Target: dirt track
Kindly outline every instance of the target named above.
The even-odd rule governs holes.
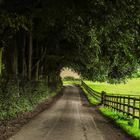
[[[66,87],[65,91],[63,95],[56,103],[52,105],[49,109],[45,110],[34,118],[28,123],[24,126],[22,127],[20,131],[10,138],[7,140],[133,140],[123,131],[117,127],[112,124],[112,122],[111,122],[101,115],[101,114],[98,110],[98,108],[93,106],[89,103],[84,95],[81,90],[74,86],[66,86]]]

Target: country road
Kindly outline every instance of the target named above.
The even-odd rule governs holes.
[[[60,99],[48,109],[44,111],[31,120],[31,121],[21,128],[22,129],[15,134],[15,135],[8,139],[9,140],[119,140],[133,140],[127,134],[114,126],[113,125],[112,123],[107,123],[107,121],[105,117],[101,116],[101,114],[97,112],[97,111],[90,107],[87,110],[87,107],[83,105],[82,106],[82,102],[81,98],[82,98],[79,93],[80,91],[76,86],[66,85],[65,84],[66,88],[64,92],[64,93]],[[94,117],[96,113],[96,117],[94,119]]]

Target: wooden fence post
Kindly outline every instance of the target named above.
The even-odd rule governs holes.
[[[102,90],[101,99],[101,104],[105,104],[103,103],[104,99],[104,92]]]
[[[105,106],[106,102],[106,92],[102,91],[101,98],[101,104],[104,104]]]
[[[127,113],[129,117],[130,109],[130,94],[128,97],[128,106]]]
[[[125,96],[123,99],[123,116],[125,113]]]
[[[134,96],[133,103],[133,118],[134,120],[135,112],[135,101],[136,101]]]
[[[115,97],[113,97],[113,103],[114,101],[113,107],[115,112]]]
[[[118,112],[118,95],[116,99],[117,101],[116,100],[117,104],[117,108],[116,106]]]
[[[140,128],[140,95],[139,97],[139,130]]]
[[[120,103],[119,108],[119,112],[121,112],[121,99],[122,97],[120,95]]]

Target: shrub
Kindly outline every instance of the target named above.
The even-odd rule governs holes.
[[[16,79],[10,78],[6,79],[3,79],[0,83],[0,121],[4,121],[13,119],[29,110],[32,110],[38,106],[38,104],[55,95],[59,89],[63,86],[59,83],[56,84],[55,88],[49,87],[48,87],[44,81],[39,81],[35,82],[33,81],[27,82],[25,78],[20,81]]]
[[[81,81],[81,78],[75,78],[75,81]]]
[[[74,81],[75,79],[75,77],[71,76],[66,76],[66,78],[65,76],[63,80],[66,81]]]
[[[139,70],[134,74],[131,76],[134,78],[140,78],[140,70]]]

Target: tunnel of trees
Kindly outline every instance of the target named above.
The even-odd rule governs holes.
[[[119,83],[125,81],[126,78],[131,77],[133,73],[135,73],[140,62],[140,16],[140,1],[128,0],[51,0],[0,0],[0,121],[11,118],[23,113],[27,110],[31,110],[32,108],[36,107],[39,102],[44,101],[52,90],[62,86],[62,82],[60,76],[60,72],[63,67],[70,67],[80,74],[83,78],[94,81],[99,81],[101,82],[106,81],[110,83]],[[50,88],[49,92],[45,92]]]
[[[61,83],[60,70],[64,67],[72,67],[77,72],[83,76],[81,77],[94,81],[107,81],[111,83],[124,81],[126,77],[130,77],[136,70],[139,63],[140,45],[139,47],[140,37],[139,38],[140,30],[140,2],[131,0],[58,0],[23,0],[25,1],[17,0],[0,0],[0,68],[1,80],[2,82],[9,77],[19,81],[27,80],[24,81],[38,81],[41,79],[49,85],[52,83],[56,84]]]

